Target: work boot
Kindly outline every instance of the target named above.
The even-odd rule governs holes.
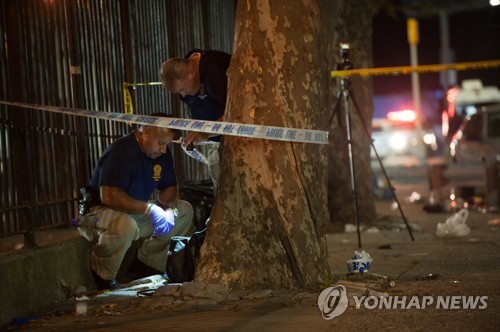
[[[102,278],[93,271],[92,272],[92,273],[96,286],[98,290],[112,290],[117,288],[121,286],[119,283],[116,279],[108,280]]]

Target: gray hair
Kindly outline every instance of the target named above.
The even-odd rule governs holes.
[[[186,78],[188,74],[188,63],[189,59],[179,58],[172,58],[162,63],[160,70],[160,77],[163,87],[171,92],[175,81]]]

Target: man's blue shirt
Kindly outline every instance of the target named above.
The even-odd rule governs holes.
[[[196,95],[181,97],[181,99],[188,106],[192,119],[201,120],[216,121],[223,117],[225,111],[227,96],[227,75],[226,73],[230,63],[231,55],[222,51],[193,49],[184,57],[187,59],[194,53],[201,53],[199,66],[200,76],[200,81],[203,87],[201,95],[199,91]],[[213,141],[220,141],[220,136],[209,138]]]
[[[142,201],[148,201],[155,189],[161,190],[177,184],[172,155],[168,149],[166,153],[155,159],[148,158],[141,150],[135,138],[135,132],[120,138],[107,147],[98,161],[88,185],[93,189],[99,191],[99,186],[108,186],[122,188],[129,196]]]

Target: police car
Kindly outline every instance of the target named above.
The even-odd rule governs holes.
[[[421,166],[426,164],[426,149],[424,138],[431,144],[435,142],[435,138],[426,136],[424,132],[418,128],[416,121],[416,113],[412,110],[402,110],[388,113],[386,118],[372,120],[372,132],[371,136],[376,150],[382,162],[384,167],[408,167]],[[372,169],[376,169],[380,168],[377,158],[373,149],[371,151]]]

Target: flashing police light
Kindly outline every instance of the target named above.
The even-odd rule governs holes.
[[[408,123],[415,122],[417,117],[415,111],[407,109],[405,110],[388,112],[387,117],[388,120],[394,122],[399,122]]]

